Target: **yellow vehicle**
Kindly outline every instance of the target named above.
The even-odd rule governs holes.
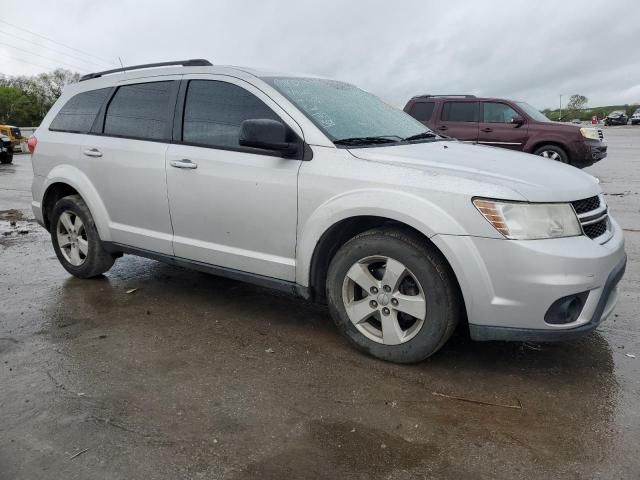
[[[13,147],[19,147],[25,139],[23,137],[19,128],[14,126],[6,125],[0,125],[0,135],[3,135],[9,138]]]

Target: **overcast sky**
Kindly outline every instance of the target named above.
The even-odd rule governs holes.
[[[1,0],[0,31],[0,72],[6,75],[33,74],[60,66],[85,73],[106,68],[120,56],[125,65],[188,58],[206,58],[217,64],[243,65],[281,71],[309,73],[351,82],[401,107],[409,97],[423,93],[469,93],[526,100],[540,108],[557,107],[560,95],[579,93],[588,96],[590,106],[640,102],[640,0],[576,1],[372,1],[294,0],[290,1],[192,0],[84,0]],[[25,29],[78,50],[71,50],[30,33]]]

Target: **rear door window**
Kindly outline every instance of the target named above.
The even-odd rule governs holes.
[[[110,88],[104,88],[80,93],[74,96],[63,106],[50,125],[49,130],[76,133],[86,133],[90,131],[97,114],[109,94]]]
[[[445,102],[443,106],[441,118],[442,121],[461,122],[478,122],[478,102],[454,102]]]
[[[422,122],[426,122],[430,120],[433,112],[435,103],[433,102],[417,102],[412,105],[410,110],[408,113],[417,120]]]
[[[107,107],[104,128],[104,135],[124,137],[147,140],[169,140],[171,131],[170,126],[172,122],[170,103],[174,81],[162,81],[120,86]]]
[[[279,117],[263,102],[253,94],[238,86],[230,83],[211,80],[190,80],[185,101],[182,141],[185,143],[213,147],[231,147],[240,148],[239,139],[240,127],[243,121],[249,119],[269,119],[281,121]]]

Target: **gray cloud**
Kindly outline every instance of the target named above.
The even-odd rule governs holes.
[[[640,102],[640,51],[636,46],[640,17],[638,1],[532,1],[453,2],[315,1],[243,2],[238,0],[165,2],[144,0],[30,2],[27,13],[21,0],[3,0],[3,19],[79,49],[115,62],[119,55],[127,65],[182,58],[205,57],[216,63],[255,66],[279,71],[306,72],[352,82],[401,107],[413,95],[423,93],[468,93],[524,99],[540,107],[557,106],[559,94],[584,93],[592,105]],[[0,23],[0,72],[7,74],[34,73],[45,69],[24,62],[53,67],[57,62],[13,50],[7,43],[91,70],[98,67],[56,53],[63,49],[52,44],[53,52],[6,36],[9,32],[44,44],[43,40]]]

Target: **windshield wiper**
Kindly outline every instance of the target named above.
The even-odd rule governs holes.
[[[386,136],[381,136],[359,137],[346,138],[337,140],[336,139],[333,143],[337,145],[362,145],[381,144],[396,143],[403,140],[401,137],[393,135]]]
[[[429,131],[426,131],[421,133],[404,138],[405,141],[409,141],[409,142],[417,140],[432,138],[436,138],[438,136],[434,133]]]

